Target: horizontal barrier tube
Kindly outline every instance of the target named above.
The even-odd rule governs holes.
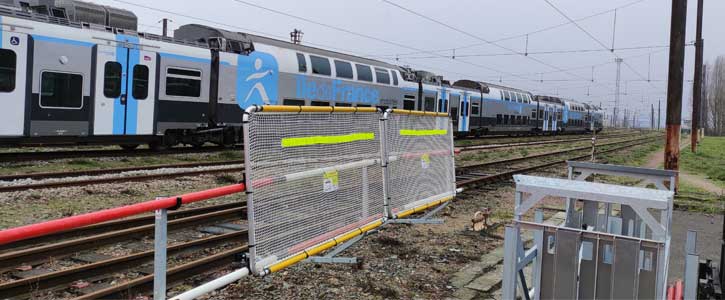
[[[374,113],[378,112],[377,108],[373,107],[347,107],[315,106],[296,106],[274,105],[266,105],[261,107],[261,112],[290,112],[294,113],[299,112],[318,112],[322,113],[327,112],[355,112]]]
[[[392,109],[393,114],[399,114],[418,115],[423,116],[442,117],[448,117],[448,113],[443,113],[424,111],[419,111],[400,109]]]
[[[0,231],[0,245],[40,236],[58,232],[126,217],[146,212],[173,207],[177,204],[177,199],[181,198],[181,204],[185,204],[214,198],[236,193],[243,192],[245,189],[244,183],[227,186],[196,192],[155,200],[114,208],[74,216],[40,223],[23,226]]]
[[[181,294],[170,299],[173,300],[192,300],[197,298],[228,285],[239,280],[244,277],[248,276],[250,272],[248,268],[242,268],[240,269],[216,279],[199,286]]]

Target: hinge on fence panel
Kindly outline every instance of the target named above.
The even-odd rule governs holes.
[[[245,267],[250,267],[249,258],[246,252],[241,252],[243,253],[238,253],[234,255],[234,261],[240,263],[242,268]]]
[[[173,206],[166,209],[171,211],[176,210],[180,208],[181,208],[182,204],[182,197],[176,197],[176,204]]]

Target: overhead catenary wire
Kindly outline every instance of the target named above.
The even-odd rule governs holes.
[[[568,21],[566,22],[546,27],[536,30],[524,33],[514,35],[493,40],[496,43],[526,37],[566,26],[572,23]],[[606,14],[618,9],[624,9],[648,0],[636,0],[611,9],[605,10],[573,20],[578,22]],[[452,48],[434,50],[428,50],[434,52],[448,52],[454,49],[458,50],[470,48],[488,44],[489,43],[475,43]],[[392,56],[399,55],[403,56],[408,55],[420,54],[426,52],[412,52],[406,53],[383,55],[380,56]]]
[[[583,77],[569,71],[565,71],[564,69],[536,58],[528,56],[521,52],[507,47],[486,39],[479,36],[455,27],[446,23],[433,18],[396,3],[389,0],[382,0],[383,3],[385,3],[414,15],[440,25],[449,29],[491,45],[512,53],[516,53],[522,56],[538,63],[544,65],[553,69],[561,71],[569,74],[575,77]],[[242,1],[240,0],[234,0],[237,1]],[[603,86],[599,84],[597,85]]]

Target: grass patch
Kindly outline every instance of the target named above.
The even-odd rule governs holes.
[[[661,149],[663,144],[661,140],[655,140],[657,141],[633,147],[625,151],[617,151],[613,153],[607,153],[602,155],[598,155],[598,159],[605,158],[609,164],[636,166],[641,166],[647,163],[647,161],[652,153]]]
[[[689,173],[706,175],[708,179],[721,188],[725,188],[725,137],[707,137],[700,143],[697,154],[692,152],[690,147],[681,150],[680,167]]]

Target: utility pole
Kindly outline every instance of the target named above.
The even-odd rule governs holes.
[[[654,106],[655,105],[651,104],[651,112],[650,129],[653,130],[655,129],[655,121],[654,110]]]
[[[660,130],[661,122],[661,100],[658,100],[658,111],[657,124],[657,128],[658,132]]]
[[[618,112],[620,100],[620,92],[621,70],[621,64],[624,60],[621,58],[616,58],[615,61],[617,64],[616,82],[615,103],[614,111],[613,115],[614,121],[614,127],[618,126],[617,125]]]
[[[164,37],[168,37],[168,23],[169,19],[167,18],[163,18],[162,21],[162,36]]]
[[[678,171],[679,167],[679,153],[682,105],[683,86],[684,72],[683,74],[685,51],[686,19],[687,15],[687,0],[672,0],[672,9],[670,39],[669,71],[668,78],[667,103],[666,132],[666,140],[664,156],[665,164],[665,169]],[[679,177],[677,177],[674,184],[675,190],[679,189],[678,188]]]
[[[703,46],[704,41],[702,37],[703,11],[703,0],[698,0],[696,37],[695,44],[695,65],[693,91],[693,101],[691,133],[691,151],[696,154],[699,134],[700,122],[700,117],[702,89],[702,76],[703,54]]]

